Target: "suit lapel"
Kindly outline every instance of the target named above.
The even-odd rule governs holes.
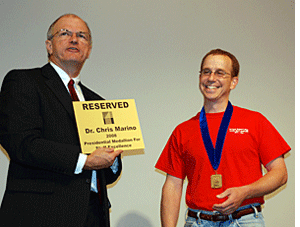
[[[42,74],[45,79],[45,84],[51,89],[54,94],[64,107],[72,118],[75,119],[74,115],[74,111],[72,103],[72,100],[70,95],[64,84],[59,76],[52,66],[49,63],[42,67]],[[80,82],[79,84],[86,101],[97,100],[103,100],[103,98],[90,90],[86,87]]]
[[[42,75],[46,78],[45,83],[53,92],[54,94],[64,107],[73,119],[74,117],[74,113],[71,96],[69,94],[65,86],[57,73],[50,64],[46,64],[42,69]]]
[[[105,100],[102,97],[93,92],[89,89],[86,87],[80,82],[79,85],[81,89],[86,101],[101,100]]]

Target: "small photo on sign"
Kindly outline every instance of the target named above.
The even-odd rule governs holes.
[[[113,117],[112,112],[102,112],[104,124],[114,124],[114,121]]]

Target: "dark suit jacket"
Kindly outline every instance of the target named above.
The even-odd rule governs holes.
[[[9,154],[10,158],[6,189],[0,211],[0,225],[9,220],[9,226],[70,226],[74,227],[83,225],[86,217],[90,193],[91,171],[84,171],[80,174],[73,174],[77,163],[80,150],[79,140],[71,98],[59,76],[50,64],[46,64],[43,68],[24,70],[14,70],[8,73],[3,82],[0,97],[0,142]],[[109,211],[106,185],[116,181],[121,171],[122,166],[120,157],[118,157],[119,169],[115,175],[110,168],[97,171],[97,175],[100,181],[101,189],[101,195],[105,212],[106,226],[109,226]],[[104,99],[81,84],[82,91],[86,100],[99,100]]]

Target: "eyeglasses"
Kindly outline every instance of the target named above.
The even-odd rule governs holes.
[[[224,71],[220,69],[216,70],[213,72],[209,69],[202,69],[204,70],[200,71],[200,75],[203,76],[207,77],[211,75],[213,73],[216,77],[221,78],[225,77],[227,74],[230,75],[231,75],[231,74]]]
[[[49,37],[48,40],[54,39],[52,38],[57,35],[59,38],[63,40],[68,39],[73,36],[73,32],[66,29],[61,29]],[[86,32],[82,32],[80,31],[75,33],[77,38],[79,38],[80,41],[85,42],[89,42],[91,41],[91,37],[90,33]]]

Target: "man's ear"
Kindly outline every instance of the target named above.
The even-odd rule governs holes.
[[[233,77],[231,81],[231,84],[230,89],[233,90],[237,85],[239,81],[239,78],[237,77]]]
[[[46,40],[45,42],[47,51],[49,56],[50,55],[51,55],[53,51],[52,50],[52,42],[50,40]]]
[[[88,59],[91,53],[92,49],[92,45],[90,45],[87,58]]]

